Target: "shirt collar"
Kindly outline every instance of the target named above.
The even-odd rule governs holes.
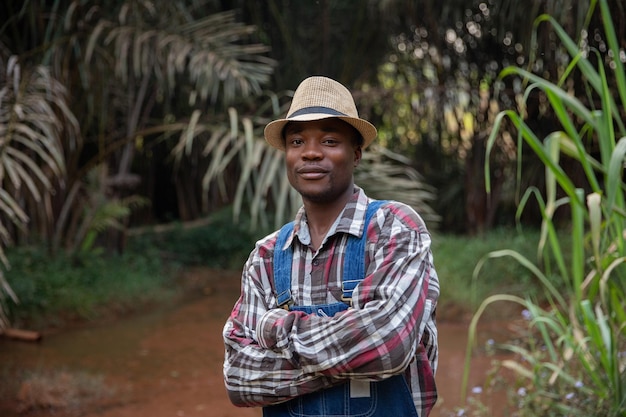
[[[369,200],[364,191],[359,187],[355,185],[353,194],[329,231],[328,236],[331,236],[337,233],[348,233],[360,238],[362,236],[366,211]],[[291,245],[294,236],[297,236],[301,243],[305,245],[309,245],[311,240],[305,211],[303,205],[298,211],[295,218],[294,229],[291,235],[285,243],[285,248]]]

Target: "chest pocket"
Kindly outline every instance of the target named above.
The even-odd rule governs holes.
[[[350,304],[353,291],[365,276],[365,248],[367,240],[367,228],[374,213],[387,201],[383,200],[377,200],[369,203],[366,211],[363,232],[360,238],[350,235],[348,237],[342,275],[342,300],[346,305]],[[275,246],[273,265],[274,283],[278,307],[289,309],[294,305],[291,291],[291,274],[293,251],[291,246],[282,250],[294,227],[294,221],[283,226],[279,232]]]

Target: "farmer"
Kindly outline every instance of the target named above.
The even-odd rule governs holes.
[[[400,202],[371,200],[354,182],[353,174],[361,159],[363,150],[377,137],[377,130],[371,123],[359,117],[353,97],[346,87],[329,78],[316,76],[305,79],[296,90],[287,117],[270,122],[264,129],[265,140],[272,146],[285,152],[286,171],[290,184],[301,195],[303,203],[293,222],[257,242],[243,269],[240,295],[223,329],[225,348],[224,376],[226,388],[233,405],[244,407],[263,407],[263,416],[428,416],[438,398],[434,377],[438,356],[435,310],[439,293],[439,285],[431,251],[431,237],[421,217],[410,207]]]

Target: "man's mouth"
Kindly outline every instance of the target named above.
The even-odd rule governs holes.
[[[299,176],[305,179],[312,180],[319,179],[323,177],[327,174],[327,171],[319,167],[303,167],[299,169],[298,168],[297,172]]]

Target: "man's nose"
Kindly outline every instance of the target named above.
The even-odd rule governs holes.
[[[317,159],[321,158],[323,154],[322,152],[321,145],[315,141],[305,141],[304,148],[301,156],[305,159]]]

